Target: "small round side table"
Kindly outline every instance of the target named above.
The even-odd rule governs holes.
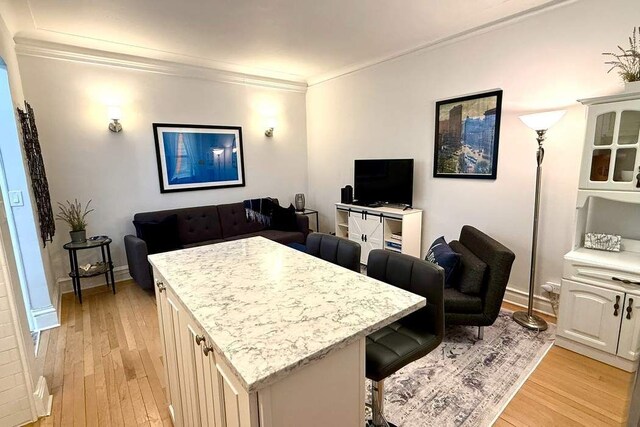
[[[68,242],[63,246],[65,250],[69,251],[70,271],[69,275],[72,281],[74,292],[78,297],[80,303],[82,303],[80,280],[82,278],[92,277],[104,274],[107,286],[112,288],[114,295],[116,291],[110,248],[111,239],[106,236],[95,236],[82,243]],[[100,247],[102,258],[102,262],[98,262],[92,265],[88,270],[79,268],[76,251]]]

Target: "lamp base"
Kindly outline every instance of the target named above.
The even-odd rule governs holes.
[[[525,311],[518,311],[513,313],[513,320],[520,325],[528,329],[535,330],[543,331],[547,330],[548,326],[546,321],[540,317],[534,314],[530,315]]]

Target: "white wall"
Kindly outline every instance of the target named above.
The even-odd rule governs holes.
[[[95,210],[88,218],[88,235],[105,234],[113,238],[112,252],[115,266],[126,266],[123,236],[135,232],[131,220],[136,212],[234,202],[261,196],[276,196],[283,202],[292,201],[295,193],[307,191],[307,176],[305,95],[302,93],[143,72],[136,70],[19,55],[19,63],[26,97],[34,108],[53,201],[92,199]],[[238,125],[243,127],[244,155],[246,187],[160,194],[155,148],[152,126],[154,122],[191,124]],[[65,223],[58,222],[58,228],[51,252],[56,275],[62,279],[68,271],[68,256],[60,247],[70,239]],[[115,135],[107,129],[107,104],[121,104],[123,132]],[[265,117],[275,115],[276,127],[273,139],[265,137]]]
[[[634,25],[640,24],[640,9],[636,0],[582,0],[443,45],[421,51],[310,87],[307,94],[309,181],[308,205],[321,211],[321,229],[333,229],[333,203],[339,200],[340,188],[353,182],[353,160],[357,158],[411,157],[415,159],[414,206],[423,209],[423,253],[437,236],[456,239],[463,224],[471,224],[488,233],[517,253],[509,287],[522,291],[527,291],[535,178],[535,135],[516,118],[523,113],[562,108],[569,110],[562,121],[548,132],[544,164],[537,285],[561,278],[563,256],[571,247],[579,169],[585,126],[585,109],[575,99],[621,91],[622,85],[613,74],[607,75],[601,52],[610,51],[627,39]],[[497,179],[493,181],[432,178],[435,101],[494,88],[504,89]]]
[[[30,314],[30,327],[35,330],[49,328],[58,324],[56,309],[58,290],[52,277],[48,248],[43,248],[37,224],[38,218],[33,202],[33,195],[21,141],[18,136],[16,107],[24,108],[22,86],[15,49],[15,44],[2,16],[0,16],[0,65],[2,69],[0,76],[0,114],[2,118],[0,122],[0,152],[2,156],[2,164],[6,186],[5,190],[22,192],[24,205],[9,207],[7,211],[20,277],[20,283],[23,287],[25,305]]]
[[[33,400],[31,395],[37,376],[34,371],[35,361],[24,300],[16,266],[4,203],[0,194],[0,425],[21,425],[36,418]],[[13,43],[2,17],[0,16],[0,78],[5,80],[0,82],[0,99],[6,102],[8,98],[22,101],[22,88]],[[9,136],[16,142],[15,122],[9,114],[10,119],[5,118],[0,125],[0,134],[5,145]],[[43,283],[42,293],[47,294],[47,285]],[[7,79],[10,87],[11,97],[8,93]],[[38,250],[35,255],[39,258],[41,254]],[[12,108],[2,105],[0,109]],[[13,127],[13,133],[7,131]],[[6,211],[11,215],[11,208]]]

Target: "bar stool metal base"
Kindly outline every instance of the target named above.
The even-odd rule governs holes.
[[[380,427],[374,425],[372,420],[367,420],[365,427]],[[384,423],[383,426],[388,427],[397,427],[396,425],[387,421],[385,425]]]
[[[372,419],[367,421],[367,427],[397,427],[396,425],[387,421],[384,415],[384,380],[378,381],[372,381],[371,392],[372,401],[371,405],[372,413]]]

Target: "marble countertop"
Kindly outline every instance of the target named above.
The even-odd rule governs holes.
[[[424,306],[427,302],[424,298],[261,237],[240,240],[158,254],[149,256],[149,260],[164,278],[166,284],[177,296],[209,337],[213,346],[224,358],[249,393],[272,383],[311,362],[325,357],[333,350],[344,347],[410,313]]]

